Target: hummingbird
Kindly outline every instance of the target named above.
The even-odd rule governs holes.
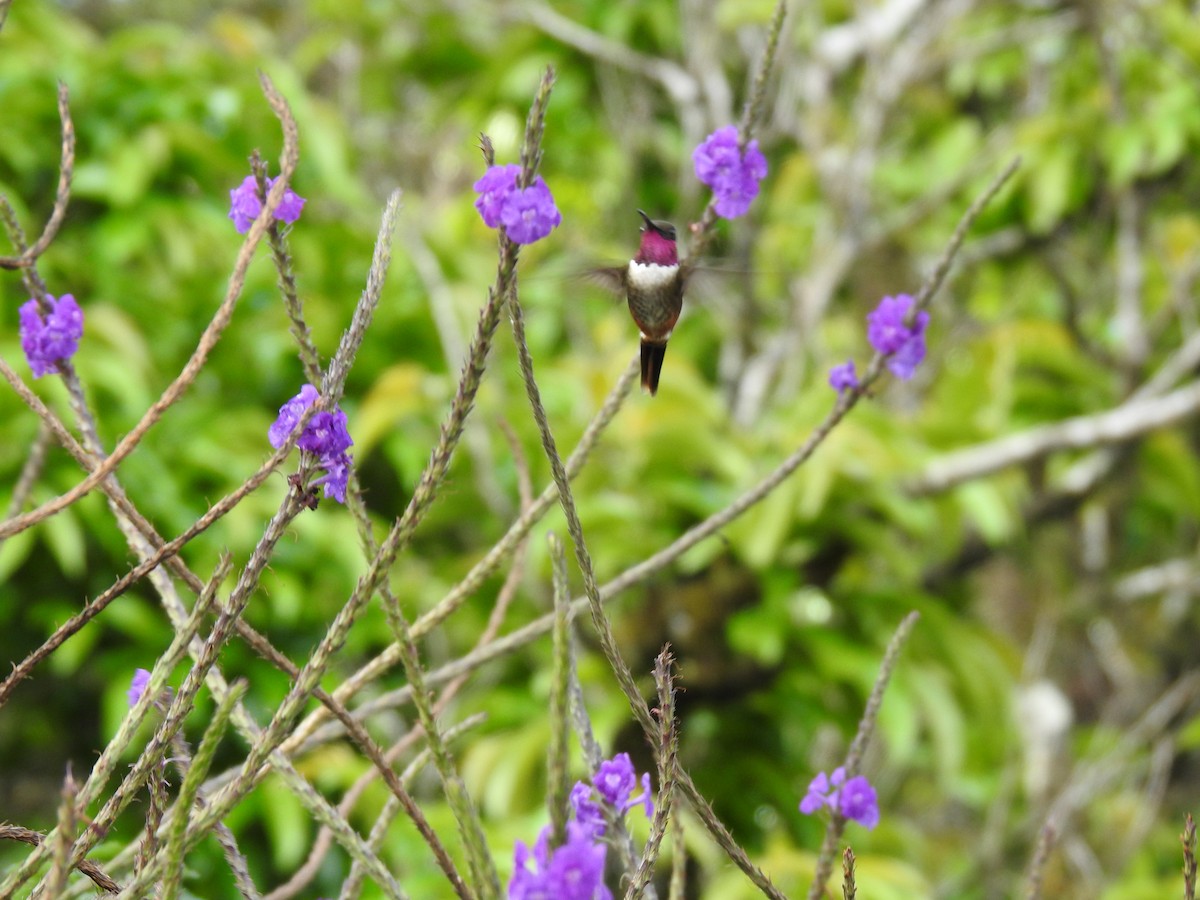
[[[616,294],[625,296],[630,313],[640,332],[641,342],[641,386],[653,396],[657,391],[667,343],[680,315],[684,292],[691,270],[689,262],[679,263],[675,228],[671,223],[652,219],[639,208],[638,213],[644,221],[638,252],[626,266],[600,268],[591,270],[595,280]]]

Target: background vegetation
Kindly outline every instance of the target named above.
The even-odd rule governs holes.
[[[863,317],[884,294],[914,293],[971,199],[1018,153],[1022,170],[979,220],[933,310],[929,358],[912,383],[884,382],[768,500],[609,606],[627,658],[641,676],[666,640],[679,657],[683,762],[731,830],[788,894],[806,890],[824,825],[796,810],[811,776],[842,758],[891,633],[909,609],[922,614],[893,679],[864,769],[880,790],[881,826],[850,832],[866,897],[999,897],[1017,894],[1043,824],[1056,825],[1043,888],[1050,897],[1158,898],[1179,889],[1178,831],[1198,792],[1197,438],[1200,20],[1187,2],[824,1],[790,9],[759,138],[771,171],[748,217],[722,225],[718,278],[689,307],[671,343],[659,396],[629,398],[576,483],[598,577],[606,582],[734,499],[803,441],[836,400],[824,379],[831,364],[868,357]],[[544,398],[561,447],[570,449],[635,352],[637,332],[624,311],[572,276],[590,264],[625,259],[637,244],[637,207],[684,225],[708,200],[691,176],[690,151],[710,130],[737,119],[774,3],[743,0],[389,3],[308,1],[288,4],[14,3],[0,36],[0,187],[32,234],[51,210],[58,162],[57,80],[69,85],[79,156],[69,218],[40,269],[52,293],[74,293],[88,318],[77,366],[110,447],[179,370],[220,299],[240,242],[225,214],[253,148],[277,156],[278,126],[261,97],[255,69],[267,71],[296,112],[302,157],[293,185],[309,202],[289,241],[315,342],[331,353],[362,288],[385,196],[405,191],[391,275],[344,398],[367,504],[382,524],[402,512],[438,434],[495,261],[495,241],[472,206],[480,130],[493,138],[499,162],[515,161],[529,100],[547,63],[560,75],[547,117],[542,171],[563,213],[563,226],[521,256],[522,298]],[[266,428],[303,379],[266,252],[259,252],[234,320],[197,384],[119,469],[127,492],[164,535],[178,534],[267,458]],[[85,772],[125,715],[130,675],[160,655],[173,634],[151,586],[143,582],[60,650],[0,710],[0,821],[52,828],[65,764]],[[518,508],[518,465],[500,427],[511,425],[539,491],[549,480],[511,346],[502,331],[468,431],[440,496],[390,580],[411,618],[431,608],[505,531]],[[444,718],[489,717],[455,747],[500,864],[544,822],[548,639],[482,668]],[[0,660],[17,661],[132,564],[103,499],[93,495],[0,547]],[[302,662],[364,569],[346,510],[327,502],[294,523],[246,615],[281,651]],[[280,783],[270,779],[230,817],[261,888],[276,886],[306,859],[316,827]],[[193,571],[210,573],[225,548],[241,563],[287,488],[281,473],[184,551]],[[601,655],[589,649],[579,665],[603,744],[651,761]],[[429,667],[464,654],[496,601],[502,572],[420,646]],[[556,509],[535,530],[507,631],[550,608],[547,532],[565,527]],[[39,424],[9,390],[0,392],[0,480],[7,503]],[[265,718],[287,691],[287,679],[236,641],[222,653],[222,671],[250,680],[249,706]],[[297,757],[297,767],[335,801],[368,764],[337,740]],[[697,897],[750,896],[742,878],[695,827],[690,847]],[[395,825],[385,854],[415,898],[446,891],[407,825]],[[330,688],[391,642],[383,611],[374,608],[349,635]],[[20,278],[0,277],[0,355],[17,366]],[[196,896],[235,896],[215,845],[190,860]],[[76,484],[78,466],[56,447],[31,498],[36,505]],[[335,848],[303,896],[335,896],[348,864]],[[369,721],[380,742],[393,741],[411,725],[407,707]],[[350,820],[367,831],[387,794],[374,785]],[[417,790],[436,825],[451,821],[432,779]],[[141,825],[137,806],[99,851],[128,844]],[[66,392],[50,377],[36,391],[61,407]],[[0,871],[24,857],[20,845],[0,847]],[[188,732],[197,737],[212,709],[203,698]],[[241,758],[233,738],[223,744],[218,770]],[[394,671],[366,691],[371,697],[403,683]],[[1175,398],[1174,415],[1153,418],[1161,397]]]

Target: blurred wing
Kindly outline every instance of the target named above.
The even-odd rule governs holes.
[[[744,288],[739,282],[746,277],[747,273],[733,269],[721,268],[705,265],[689,265],[684,267],[685,302],[708,308],[727,308],[733,305],[733,298]]]
[[[600,287],[621,298],[625,298],[625,279],[626,267],[620,266],[616,267],[598,267],[589,269],[582,274],[586,280]]]

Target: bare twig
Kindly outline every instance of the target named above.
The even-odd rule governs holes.
[[[267,234],[279,280],[279,286],[290,325],[290,331],[295,341],[306,380],[315,387],[321,380],[320,356],[303,315],[303,305],[297,288],[291,253],[287,243],[285,230],[278,220],[272,219]],[[251,168],[258,182],[259,202],[264,201],[266,194],[267,172],[265,163],[256,149],[251,156]]]
[[[60,795],[60,803],[54,837],[51,870],[46,880],[45,895],[52,898],[59,896],[65,890],[70,870],[71,849],[74,838],[78,814],[75,805],[77,786],[69,764]]]
[[[1027,900],[1040,900],[1042,893],[1042,884],[1045,867],[1056,838],[1055,828],[1048,822],[1040,831],[1034,854],[1030,862],[1027,878],[1027,885],[1026,896]]]
[[[13,690],[33,669],[71,636],[75,634],[144,576],[175,556],[186,543],[207,529],[265,480],[290,451],[300,433],[298,428],[283,446],[253,475],[241,486],[214,506],[182,534],[170,542],[160,545],[158,550],[144,560],[56,630],[39,648],[28,655],[0,684],[0,706],[4,705]],[[24,385],[8,365],[0,358],[0,373],[52,428],[56,435],[85,466],[94,469],[100,466],[95,458],[82,449],[65,428]],[[302,418],[302,423],[315,414],[315,409],[309,409]]]
[[[577,23],[556,11],[547,3],[526,3],[520,9],[520,13],[533,25],[564,44],[609,65],[613,65],[659,83],[676,103],[690,105],[695,103],[700,94],[700,87],[687,71],[670,60],[646,55],[608,38]]]
[[[673,799],[678,771],[678,725],[675,715],[675,691],[672,668],[675,662],[667,644],[656,658],[654,673],[658,697],[658,707],[652,711],[657,717],[660,724],[659,745],[654,748],[659,778],[659,789],[656,799],[650,834],[645,845],[641,859],[625,896],[626,900],[636,900],[644,895],[652,878],[662,842],[670,825],[673,811]]]
[[[1200,383],[1194,383],[1163,396],[1128,402],[1105,412],[1077,417],[1037,427],[984,444],[947,454],[929,463],[924,472],[911,483],[909,491],[918,494],[939,492],[1010,466],[1029,462],[1058,451],[1092,448],[1121,443],[1151,431],[1170,426],[1200,414]]]
[[[548,779],[547,802],[551,825],[551,846],[558,847],[566,841],[568,798],[570,787],[569,772],[571,719],[570,714],[570,690],[573,679],[573,655],[571,651],[571,624],[565,550],[561,541],[552,531],[547,536],[552,562],[553,599],[555,619],[553,633],[553,670],[549,709],[551,736],[548,752]]]
[[[851,744],[843,765],[847,781],[859,775],[863,754],[873,733],[884,694],[904,643],[919,617],[916,611],[909,613],[901,622],[889,643],[854,739]],[[813,881],[807,894],[808,900],[817,900],[824,896],[824,889],[832,871],[838,845],[842,837],[847,820],[838,809],[833,809],[818,856]]]
[[[19,269],[34,265],[39,257],[44,254],[56,236],[64,219],[68,205],[75,158],[75,132],[70,114],[68,89],[65,82],[59,82],[57,100],[62,132],[60,170],[54,205],[51,214],[39,238],[29,248],[22,248],[16,257],[0,257],[0,269]],[[3,27],[4,17],[7,13],[8,3],[2,3],[0,7],[0,28]]]
[[[82,859],[74,866],[77,870],[87,876],[100,889],[109,893],[116,894],[120,893],[122,889],[121,885],[105,874],[99,866],[87,859]],[[10,840],[28,844],[36,847],[41,845],[45,840],[45,836],[39,832],[13,825],[0,824],[0,840]]]
[[[109,456],[72,489],[32,511],[0,523],[0,537],[11,536],[67,507],[92,490],[129,455],[150,429],[192,384],[230,321],[255,250],[284,195],[298,159],[296,124],[285,101],[266,76],[261,74],[262,88],[273,110],[280,119],[284,134],[284,149],[281,161],[282,174],[275,182],[259,215],[251,226],[242,245],[223,301],[202,335],[194,352],[180,373],[155,403],[150,406],[139,421],[117,444]]]
[[[855,855],[848,845],[843,851],[842,860],[843,882],[843,894],[844,900],[855,900],[857,894],[855,864]]]
[[[11,499],[5,518],[10,518],[22,509],[29,497],[43,469],[50,444],[51,433],[49,428],[44,422],[39,425],[38,433],[30,447],[20,474],[13,488]]]
[[[1184,862],[1183,869],[1185,887],[1184,900],[1195,900],[1197,879],[1197,862],[1195,853],[1197,842],[1196,824],[1190,812],[1185,817],[1185,828],[1180,838],[1183,849]]]

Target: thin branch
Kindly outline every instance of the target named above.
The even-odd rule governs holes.
[[[1196,824],[1191,813],[1187,813],[1185,820],[1185,828],[1180,837],[1183,850],[1184,861],[1183,870],[1185,887],[1184,900],[1195,900],[1197,879],[1197,862],[1195,853],[1197,842]]]
[[[660,727],[658,746],[654,748],[659,778],[659,789],[656,799],[650,834],[646,842],[641,859],[625,896],[625,900],[637,900],[645,895],[654,873],[662,842],[670,825],[673,809],[673,801],[678,772],[678,725],[675,714],[675,691],[673,673],[674,659],[670,651],[670,646],[666,645],[656,659],[654,673],[659,704],[652,712],[657,716]]]
[[[1054,827],[1048,823],[1041,829],[1035,851],[1030,863],[1027,878],[1026,900],[1040,900],[1042,893],[1042,883],[1045,867],[1056,838],[1056,833]]]
[[[169,673],[183,658],[192,637],[197,634],[214,599],[215,590],[200,597],[183,627],[178,628],[170,645],[151,670],[151,677],[142,697],[122,722],[117,733],[101,753],[87,781],[76,796],[77,809],[83,811],[99,798],[107,782],[119,769],[118,759],[132,742],[155,697],[164,687]],[[161,743],[181,726],[183,717],[179,710],[180,703],[191,703],[199,684],[194,678],[177,695],[170,714],[164,721],[118,789],[75,842],[74,859],[80,861],[144,781],[161,754]],[[45,856],[45,846],[40,846],[14,871],[9,873],[0,886],[0,896],[8,896],[32,877]]]
[[[947,454],[930,462],[922,473],[909,484],[909,492],[918,495],[936,493],[1014,465],[1027,463],[1057,451],[1085,449],[1118,444],[1152,431],[1170,426],[1200,414],[1200,383],[1195,383],[1163,396],[1129,402],[1105,412],[1071,418],[1056,423],[1040,426],[987,443]]]
[[[23,508],[31,493],[44,467],[47,453],[50,445],[51,431],[43,421],[39,426],[38,432],[30,448],[18,479],[14,486],[5,518],[10,518]]]
[[[552,531],[547,537],[552,563],[553,600],[555,619],[553,633],[553,662],[549,714],[551,732],[548,753],[547,775],[548,779],[547,802],[551,825],[550,845],[555,848],[565,843],[570,782],[569,775],[570,689],[573,678],[573,656],[571,652],[571,623],[565,550],[561,541]]]
[[[177,538],[163,545],[56,630],[41,646],[26,657],[0,684],[0,706],[4,705],[14,688],[31,673],[32,669],[143,577],[176,555],[186,543],[207,529],[265,480],[290,451],[300,433],[298,427],[283,446],[243,485],[220,501]],[[86,467],[94,470],[100,466],[95,458],[82,449],[65,428],[24,385],[8,365],[0,358],[0,372],[26,401],[50,424],[56,435]],[[314,409],[306,411],[301,423],[316,413]]]
[[[69,765],[60,794],[60,802],[54,836],[51,870],[47,877],[44,895],[52,898],[57,897],[65,890],[70,870],[71,849],[78,817],[75,802],[78,787]]]
[[[320,382],[321,374],[320,356],[303,315],[303,305],[297,288],[291,253],[287,243],[285,230],[278,220],[272,220],[267,233],[273,260],[278,276],[278,283],[290,325],[290,331],[295,341],[306,380],[315,387]],[[251,168],[258,182],[259,202],[263,201],[266,194],[267,167],[256,149],[251,157]]]
[[[857,893],[855,866],[856,859],[851,847],[847,846],[843,852],[842,859],[843,881],[843,900],[855,900]]]
[[[87,876],[98,888],[109,893],[116,894],[121,892],[122,886],[103,872],[100,866],[85,858],[75,864],[75,869]],[[14,825],[0,824],[0,840],[11,840],[39,847],[44,841],[46,837],[42,833]]]
[[[75,132],[70,114],[68,89],[64,81],[58,84],[57,101],[62,130],[60,172],[53,209],[42,233],[32,246],[21,249],[16,257],[0,257],[0,269],[10,270],[30,267],[45,253],[56,236],[64,220],[68,205],[75,158]],[[0,28],[3,27],[4,17],[7,13],[8,3],[2,3],[0,7]]]
[[[286,102],[265,75],[260,75],[264,92],[272,109],[280,119],[284,135],[284,147],[281,163],[282,174],[275,182],[259,215],[251,226],[241,247],[224,299],[181,372],[136,424],[117,444],[110,455],[75,487],[32,511],[0,523],[0,538],[16,534],[72,504],[92,490],[118,466],[137,446],[149,430],[192,384],[230,321],[256,248],[265,233],[288,186],[298,158],[296,125]]]
[[[219,822],[214,828],[217,839],[221,846],[228,865],[234,877],[235,883],[244,900],[261,900],[261,894],[258,890],[249,871],[249,864],[232,831],[224,822]],[[170,760],[180,774],[182,779],[186,780],[191,770],[193,758],[190,747],[182,732],[173,736],[171,743],[172,753]],[[207,794],[201,786],[196,793],[196,805],[202,807],[207,804]]]
[[[738,128],[739,151],[743,151],[754,135],[764,102],[766,85],[773,69],[787,6],[787,0],[777,0],[768,30],[767,43],[752,83],[751,95],[746,101]],[[715,194],[710,199],[699,220],[688,227],[691,237],[688,256],[695,258],[703,257],[715,235],[715,226],[718,216],[716,210],[717,198]]]
[[[879,672],[843,765],[847,781],[859,774],[864,751],[873,733],[885,691],[898,660],[900,652],[919,617],[919,613],[912,611],[902,620],[890,641],[881,663]],[[808,900],[819,900],[824,896],[826,884],[832,872],[838,846],[843,835],[847,820],[838,809],[833,809],[818,856],[813,880],[807,895]]]
[[[183,781],[167,830],[166,857],[166,872],[159,887],[159,900],[174,900],[179,891],[185,864],[183,841],[187,828],[189,812],[199,797],[199,790],[205,775],[211,766],[218,745],[227,730],[234,708],[244,694],[248,684],[243,679],[230,683],[230,688],[220,701],[202,738],[196,754]]]
[[[554,10],[550,5],[539,3],[524,3],[518,11],[529,23],[562,43],[603,63],[620,68],[660,84],[677,104],[694,104],[700,95],[700,86],[687,71],[672,61],[643,54],[579,24]]]

